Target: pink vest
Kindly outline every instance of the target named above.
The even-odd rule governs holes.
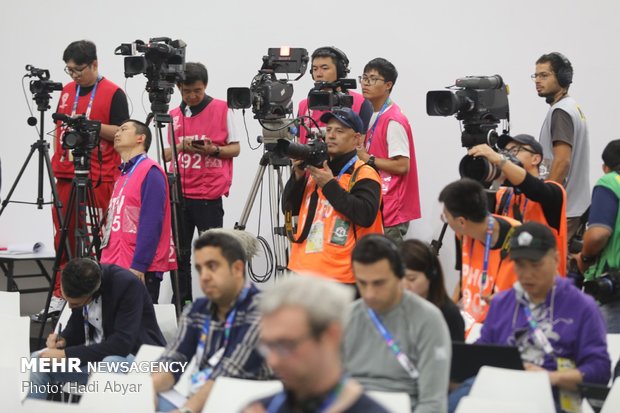
[[[326,111],[310,110],[308,108],[308,101],[307,98],[300,101],[298,108],[298,116],[311,116],[317,123],[321,127],[326,127],[325,123],[320,121],[321,115]],[[353,96],[353,103],[352,110],[359,114],[362,105],[365,99],[362,94],[352,91],[348,91],[349,95]],[[299,138],[299,142],[306,145],[307,139],[307,131],[302,127],[300,127]],[[317,131],[315,124],[307,119],[304,119],[305,124],[313,131]]]
[[[179,170],[179,177],[184,196],[193,199],[215,199],[229,195],[229,189],[232,183],[233,165],[231,158],[223,159],[196,153],[179,152],[178,156]],[[226,102],[214,98],[199,114],[193,117],[186,117],[178,106],[170,112],[173,120],[175,138],[178,144],[184,137],[189,137],[195,140],[201,140],[210,139],[216,146],[223,146],[227,144],[228,135],[227,120],[228,110]],[[174,169],[173,163],[170,169]],[[170,135],[168,139],[170,144]]]
[[[165,176],[163,168],[150,158],[144,158],[135,168],[132,173],[121,175],[115,184],[109,207],[111,213],[108,217],[109,222],[105,225],[111,226],[109,240],[106,247],[102,249],[101,258],[101,264],[113,264],[130,269],[136,245],[138,224],[141,206],[141,186],[149,170],[154,166]],[[164,219],[160,238],[155,255],[147,271],[165,272],[177,268],[176,257],[171,228],[171,216],[168,189],[166,184],[166,191]]]
[[[407,119],[396,104],[392,103],[390,107],[381,115],[371,136],[372,125],[370,125],[366,136],[367,141],[372,138],[369,153],[379,158],[388,158],[387,129],[390,121],[395,121],[402,125],[407,133],[409,145],[409,171],[403,175],[396,175],[380,170],[384,206],[383,209],[384,225],[388,227],[411,221],[421,217],[417,169],[414,144],[411,128]]]

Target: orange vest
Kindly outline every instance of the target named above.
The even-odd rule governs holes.
[[[522,223],[528,222],[532,221],[542,223],[552,230],[556,238],[557,248],[560,258],[558,266],[558,274],[564,278],[566,274],[567,256],[568,252],[567,241],[566,200],[566,193],[563,186],[553,181],[544,181],[558,186],[562,191],[563,196],[561,213],[560,218],[560,227],[559,231],[548,224],[541,204],[526,198],[525,194],[515,194],[513,188],[507,187],[501,187],[496,194],[496,214],[509,217],[519,220],[519,217],[514,217],[515,207],[520,211],[521,215]],[[510,202],[503,202],[507,205],[501,205],[504,197],[510,198]]]
[[[333,208],[322,193],[322,189],[318,188],[318,201],[310,233],[302,243],[293,243],[288,268],[296,272],[310,272],[343,283],[351,284],[355,282],[351,261],[351,255],[357,240],[370,233],[383,233],[383,224],[380,210],[377,211],[377,215],[371,227],[363,227],[353,224],[349,219]],[[357,160],[354,165],[354,170],[353,174],[344,173],[337,183],[344,189],[349,191],[355,182],[365,179],[372,179],[380,185],[381,181],[377,172],[371,166],[365,166],[364,162]],[[298,224],[295,238],[299,238],[306,222],[311,197],[317,186],[309,175],[305,189],[298,220]],[[318,236],[312,234],[320,234],[322,225],[322,237],[316,242]],[[350,181],[354,175],[354,182]]]
[[[513,262],[508,256],[508,243],[512,232],[502,241],[502,247],[498,249],[490,249],[486,284],[481,292],[481,287],[484,256],[484,244],[467,236],[463,236],[461,240],[462,258],[462,269],[461,286],[463,311],[469,315],[472,321],[483,322],[488,312],[489,304],[481,298],[485,296],[489,296],[495,293],[512,288],[516,278]],[[520,226],[519,222],[513,219],[492,214],[495,218],[506,221],[513,227]]]

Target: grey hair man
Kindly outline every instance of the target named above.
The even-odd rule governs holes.
[[[260,349],[270,366],[283,383],[285,391],[257,401],[246,408],[244,413],[271,412],[285,413],[297,411],[362,412],[378,413],[387,411],[363,393],[361,385],[344,375],[340,352],[344,330],[343,317],[352,299],[352,291],[341,285],[320,278],[299,276],[291,278],[264,293],[260,305],[263,316],[261,327]]]

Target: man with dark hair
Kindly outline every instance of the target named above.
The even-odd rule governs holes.
[[[357,240],[366,234],[383,232],[380,209],[381,199],[381,190],[379,176],[374,169],[358,159],[356,150],[361,138],[362,120],[350,107],[325,113],[321,116],[321,120],[327,124],[326,141],[329,160],[324,162],[322,167],[308,166],[303,170],[301,161],[294,161],[292,173],[282,195],[282,208],[288,217],[299,215],[298,225],[292,246],[288,268],[296,272],[307,271],[353,286],[355,282],[350,260],[350,254]]]
[[[586,280],[595,282],[607,273],[620,270],[620,140],[613,140],[607,144],[602,154],[604,175],[597,182],[593,190],[588,222],[588,227],[583,236],[583,246],[581,252],[576,258],[577,263]],[[607,323],[608,333],[620,333],[620,299],[616,298],[610,301],[608,297],[596,297],[601,303],[601,309]]]
[[[375,58],[366,64],[363,76],[358,77],[365,97],[372,103],[374,112],[370,120],[364,143],[358,149],[358,155],[361,160],[376,168],[381,175],[383,200],[383,213],[385,234],[399,245],[409,229],[409,221],[420,218],[421,214],[420,207],[417,168],[412,131],[408,120],[399,107],[391,100],[390,96],[399,73],[392,63],[382,58]]]
[[[134,120],[129,120],[122,124],[115,137],[114,146],[122,158],[121,175],[116,182],[108,209],[106,225],[103,231],[101,250],[101,263],[113,263],[128,269],[145,283],[154,303],[158,303],[160,285],[163,273],[177,268],[171,228],[171,216],[167,182],[163,168],[147,156],[146,152],[151,142],[151,132],[144,123]]]
[[[580,217],[588,207],[590,190],[589,173],[589,143],[588,130],[585,116],[576,102],[568,93],[573,76],[573,68],[569,60],[560,53],[554,52],[541,56],[536,63],[536,72],[532,75],[539,96],[544,97],[550,107],[542,127],[539,140],[543,148],[544,156],[542,165],[545,169],[540,173],[547,179],[560,183],[566,188],[567,198],[566,214],[567,218],[567,235],[569,240],[576,232],[580,224]]]
[[[165,341],[156,320],[153,304],[143,285],[126,269],[113,265],[100,265],[88,258],[76,258],[67,263],[63,270],[61,288],[63,296],[72,310],[69,320],[64,329],[58,334],[50,334],[47,339],[47,348],[40,352],[37,357],[57,359],[79,358],[82,372],[72,372],[32,373],[30,379],[30,392],[28,397],[44,399],[48,396],[47,392],[33,391],[32,389],[42,389],[47,383],[66,382],[86,384],[88,377],[85,366],[88,362],[109,361],[131,361],[142,344],[164,345]]]
[[[460,281],[457,285],[453,297],[454,301],[461,301],[467,329],[475,322],[484,322],[488,309],[488,304],[496,292],[511,288],[515,280],[512,261],[507,257],[509,240],[514,227],[520,223],[513,219],[489,213],[487,206],[487,195],[481,184],[469,178],[464,178],[448,185],[440,192],[439,201],[445,204],[441,218],[454,231],[457,238],[457,266],[461,270]]]
[[[442,412],[446,410],[451,354],[451,341],[447,325],[439,309],[424,299],[404,289],[401,281],[405,274],[405,269],[396,244],[383,235],[372,234],[360,239],[352,253],[352,263],[361,298],[352,304],[346,328],[343,349],[346,371],[368,390],[404,392],[410,395],[412,412],[419,413]]]
[[[201,287],[206,297],[198,299],[186,307],[179,321],[177,336],[167,347],[159,361],[190,361],[194,356],[197,368],[192,375],[191,393],[183,406],[176,406],[162,395],[158,397],[158,411],[175,411],[196,413],[201,411],[218,376],[263,380],[271,378],[271,372],[257,349],[259,334],[260,313],[257,307],[259,292],[245,277],[246,254],[240,242],[232,235],[215,231],[207,231],[194,242],[194,259],[196,268],[200,276]],[[156,373],[152,375],[155,393],[163,393],[171,390],[181,374],[165,373]]]
[[[318,87],[321,91],[334,92],[334,87],[330,85],[339,80],[346,78],[350,71],[348,58],[341,50],[331,46],[317,48],[311,55],[311,66],[310,73],[315,83],[314,91]],[[345,93],[353,97],[353,101],[352,110],[360,116],[363,125],[360,133],[365,134],[367,130],[372,112],[372,104],[360,94],[356,92],[338,87],[336,91]],[[311,117],[314,121],[307,119],[304,120],[306,126],[312,133],[318,133],[317,124],[323,131],[326,126],[320,117],[326,112],[309,108],[308,100],[307,98],[300,101],[298,108],[298,117],[306,116]],[[299,131],[299,135],[300,143],[305,144],[308,139],[308,131],[302,126]]]
[[[510,254],[518,280],[511,288],[498,294],[491,303],[490,309],[477,343],[514,346],[519,349],[526,371],[547,371],[553,391],[558,413],[579,411],[581,400],[576,385],[583,383],[607,384],[611,374],[611,365],[607,347],[605,327],[602,316],[593,299],[576,289],[570,280],[557,276],[558,254],[555,236],[547,226],[536,222],[528,222],[517,228],[510,240]],[[455,411],[459,399],[468,393],[474,378],[466,380],[464,385],[450,395],[450,412]]]
[[[224,101],[213,98],[205,93],[208,83],[208,69],[201,63],[187,62],[185,70],[185,79],[177,85],[181,94],[182,102],[180,106],[171,110],[176,147],[178,155],[179,178],[183,194],[184,211],[179,215],[182,230],[179,236],[179,293],[173,284],[173,297],[172,302],[176,304],[176,294],[180,293],[180,302],[184,304],[192,301],[192,287],[190,261],[191,257],[191,245],[195,228],[199,234],[209,229],[222,227],[224,214],[222,203],[222,196],[228,196],[233,174],[233,159],[239,155],[240,149],[231,112]],[[172,148],[165,148],[164,157],[167,162],[172,160]],[[176,168],[176,163],[172,161],[171,168]]]
[[[469,149],[468,154],[475,157],[483,157],[500,170],[505,178],[504,182],[496,194],[495,210],[496,214],[513,218],[522,223],[531,221],[540,222],[548,226],[554,233],[556,237],[560,258],[558,271],[561,276],[566,276],[567,254],[566,201],[566,194],[561,184],[554,181],[544,181],[539,178],[539,168],[543,158],[543,149],[539,142],[532,136],[523,134],[512,136],[502,135],[498,141],[498,145],[502,152],[498,153],[486,144],[480,144]]]
[[[100,142],[90,155],[91,162],[90,177],[93,183],[93,192],[95,205],[91,205],[97,213],[100,221],[109,203],[115,179],[118,177],[119,156],[114,150],[113,144],[114,136],[120,124],[129,118],[128,103],[125,95],[121,88],[99,74],[96,47],[94,43],[86,40],[71,42],[64,52],[65,71],[73,81],[64,86],[56,112],[70,116],[84,115],[88,119],[101,122]],[[65,130],[60,121],[56,123],[55,137],[53,145],[52,168],[55,177],[59,200],[65,208],[60,211],[63,215],[68,205],[74,176],[73,157],[71,151],[62,147],[62,137]],[[61,274],[58,272],[52,298],[48,310],[50,315],[59,314],[64,304],[60,294]],[[71,252],[75,257],[75,217],[71,217],[65,222]],[[52,214],[55,229],[54,242],[57,251],[60,247],[61,228],[55,209]],[[44,310],[31,317],[34,321],[42,321]],[[65,264],[69,255],[63,255],[61,265]],[[101,155],[101,164],[98,163]]]

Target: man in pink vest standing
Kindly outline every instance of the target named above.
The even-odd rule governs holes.
[[[224,214],[222,202],[223,196],[228,196],[233,174],[233,158],[240,154],[240,145],[237,138],[231,113],[226,102],[207,95],[208,73],[207,68],[201,63],[187,62],[185,69],[185,79],[177,85],[182,97],[182,104],[169,112],[172,118],[178,158],[179,179],[183,194],[184,211],[179,216],[182,230],[179,235],[179,279],[180,301],[183,305],[192,301],[191,245],[195,228],[199,234],[209,229],[222,227]],[[164,158],[168,163],[172,158],[172,149],[167,147],[164,151]],[[175,304],[177,291],[173,288],[174,293],[172,301]],[[171,169],[175,168],[176,164],[172,162]]]
[[[358,158],[379,170],[382,182],[384,229],[386,235],[398,244],[404,239],[409,227],[409,222],[421,216],[419,196],[418,178],[414,144],[410,124],[400,108],[391,100],[390,95],[399,73],[392,63],[382,58],[376,58],[368,62],[360,79],[364,97],[372,103],[374,112],[370,120],[364,146],[358,148]]]
[[[316,49],[311,56],[311,65],[310,74],[315,83],[332,83],[338,80],[346,78],[350,71],[348,58],[342,51],[332,46],[327,46]],[[348,90],[338,90],[353,97],[353,102],[352,109],[361,117],[363,124],[362,134],[366,133],[372,111],[372,105],[359,93]],[[301,117],[305,116],[313,119],[304,118],[304,123],[311,131],[315,133],[319,132],[317,125],[324,131],[327,125],[320,121],[321,115],[327,111],[313,110],[308,107],[308,99],[304,99],[299,103],[298,110],[298,116]],[[302,126],[299,131],[299,137],[300,143],[305,144],[308,138],[306,129]],[[328,91],[332,91],[332,88],[327,87],[320,90]]]
[[[144,123],[134,120],[129,120],[122,124],[114,139],[114,147],[122,159],[121,175],[115,183],[107,215],[106,225],[103,231],[101,254],[101,264],[114,264],[128,269],[144,282],[151,296],[153,303],[158,303],[160,284],[164,272],[177,268],[176,259],[172,237],[168,186],[163,168],[146,155],[152,140],[151,130]]]

